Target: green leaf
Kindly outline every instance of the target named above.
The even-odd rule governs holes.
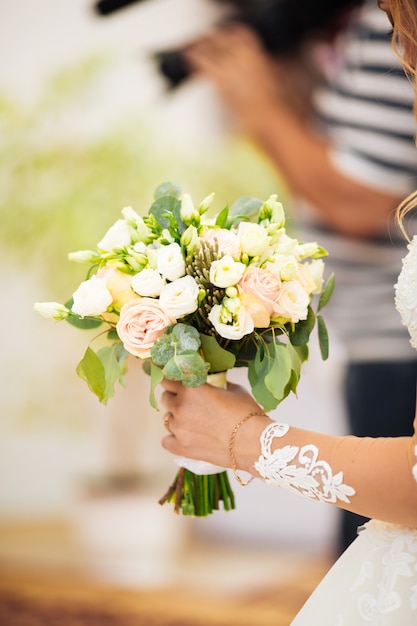
[[[278,402],[266,387],[264,382],[264,378],[268,370],[267,360],[260,361],[256,359],[248,363],[248,379],[251,386],[252,395],[263,408],[266,412],[272,410],[277,406]]]
[[[332,273],[326,283],[321,293],[318,304],[317,311],[320,311],[329,301],[331,297],[334,290],[335,282],[335,277],[334,273]]]
[[[319,344],[322,358],[323,360],[327,360],[329,353],[329,338],[327,328],[323,318],[319,315],[318,317],[317,315]]]
[[[115,392],[114,389],[115,383],[118,382],[123,386],[125,386],[125,382],[124,377],[127,370],[127,359],[129,354],[120,342],[116,342],[111,345],[101,348],[97,353],[97,355],[101,361],[104,367],[106,384],[105,393],[103,400],[105,404],[112,396],[113,398]]]
[[[183,353],[172,358],[163,369],[164,377],[170,380],[181,380],[184,386],[197,387],[205,383],[207,379],[207,375],[210,365],[204,361],[200,355],[194,352]]]
[[[286,344],[280,343],[276,343],[273,348],[271,345],[268,371],[265,377],[265,386],[279,403],[288,395],[287,386],[291,378],[292,372],[292,364],[290,354]]]
[[[217,215],[215,223],[217,227],[223,228],[226,226],[229,213],[229,207],[225,206]]]
[[[213,336],[209,336],[200,334],[201,344],[205,359],[210,363],[210,373],[215,373],[229,370],[234,367],[236,360],[235,355],[221,347]]]
[[[155,396],[155,390],[158,384],[163,380],[164,376],[163,371],[158,367],[154,363],[150,362],[150,369],[151,383],[149,399],[151,405],[154,409],[159,410],[159,408]]]
[[[314,327],[316,318],[314,313],[311,307],[309,305],[307,319],[299,321],[295,326],[294,331],[289,333],[289,338],[291,342],[294,346],[300,346],[308,343],[310,334]]]
[[[83,358],[79,363],[76,369],[76,371],[79,377],[86,381],[91,391],[98,397],[99,401],[105,403],[106,381],[105,371],[103,363],[94,351],[88,346]]]

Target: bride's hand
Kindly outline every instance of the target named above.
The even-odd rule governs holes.
[[[231,460],[229,448],[231,434],[237,423],[250,413],[263,414],[262,409],[247,391],[237,385],[228,383],[227,391],[208,384],[196,388],[186,387],[180,382],[164,380],[161,384],[164,389],[162,402],[166,410],[165,425],[169,433],[162,441],[163,447],[173,454],[209,462],[224,467],[231,467]],[[253,472],[253,463],[258,457],[260,448],[259,441],[261,432],[271,420],[265,415],[256,415],[246,422],[236,435],[234,451],[237,467],[241,469]]]

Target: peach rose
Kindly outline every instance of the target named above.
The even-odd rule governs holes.
[[[151,298],[144,297],[131,300],[122,307],[119,320],[116,327],[117,332],[126,350],[130,353],[142,359],[148,358],[155,341],[162,335],[167,327],[173,324],[175,320],[171,319],[160,306],[158,301]]]
[[[281,292],[281,281],[269,271],[254,267],[248,267],[238,285],[240,291],[255,297],[263,304],[269,315],[274,311],[275,303]]]

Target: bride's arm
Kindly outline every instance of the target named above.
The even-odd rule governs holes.
[[[365,516],[417,528],[417,478],[412,473],[417,461],[415,454],[417,436],[396,438],[361,438],[350,436],[332,436],[277,423],[265,415],[257,414],[248,419],[236,432],[232,451],[237,469],[247,471],[273,485],[284,487],[307,497],[330,503]],[[168,411],[172,413],[169,422],[170,434],[163,439],[163,446],[172,453],[208,461],[226,467],[231,467],[230,440],[235,426],[247,415],[262,411],[250,395],[240,387],[233,385],[226,391],[206,385],[197,389],[186,388],[179,383],[164,381],[165,390],[163,401]]]

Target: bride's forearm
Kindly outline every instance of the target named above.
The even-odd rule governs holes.
[[[271,423],[261,434],[260,452],[251,469],[252,474],[259,476],[271,484],[285,488],[310,498],[329,503],[365,516],[417,528],[417,483],[413,477],[412,469],[416,461],[414,449],[417,442],[408,437],[394,438],[360,438],[351,436],[337,437]]]

